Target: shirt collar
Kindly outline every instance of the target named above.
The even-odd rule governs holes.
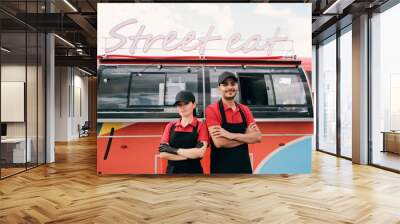
[[[194,116],[192,122],[187,125],[190,125],[194,127],[196,127],[196,126],[198,122],[197,118],[195,117]],[[179,119],[176,123],[176,125],[174,126],[179,127],[183,127],[181,123],[181,119]]]
[[[234,111],[233,110],[233,109],[224,103],[223,102],[223,106],[225,111],[230,110]],[[239,107],[239,105],[235,100],[236,110],[234,112],[238,111]]]

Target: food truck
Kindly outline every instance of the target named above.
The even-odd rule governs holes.
[[[313,102],[308,74],[310,72],[309,61],[299,60],[294,57],[236,57],[200,56],[133,56],[109,55],[98,57],[98,101],[97,174],[165,174],[167,162],[159,157],[159,145],[161,136],[167,123],[179,118],[174,102],[175,96],[180,90],[188,90],[194,93],[197,103],[197,118],[205,121],[205,107],[219,99],[217,84],[218,76],[225,71],[233,72],[238,77],[239,92],[235,100],[249,107],[262,134],[262,142],[249,145],[249,153],[254,174],[278,174],[311,173],[311,160],[313,125]],[[205,173],[209,175],[210,147],[201,161]]]

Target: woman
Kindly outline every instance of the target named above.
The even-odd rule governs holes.
[[[195,112],[196,104],[194,95],[189,91],[180,91],[176,96],[174,105],[177,106],[177,109],[180,116],[179,120],[171,122],[167,125],[162,136],[159,149],[161,158],[164,158],[168,160],[168,164],[166,174],[178,174],[203,173],[203,170],[200,161],[204,154],[208,144],[208,131],[204,123],[195,117]]]

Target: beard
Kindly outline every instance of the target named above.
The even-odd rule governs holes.
[[[237,93],[235,91],[234,94],[231,96],[227,96],[225,93],[223,97],[225,100],[232,100],[236,97]]]

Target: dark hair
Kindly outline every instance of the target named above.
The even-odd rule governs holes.
[[[196,117],[197,117],[197,112],[195,107],[193,110],[193,116]]]

